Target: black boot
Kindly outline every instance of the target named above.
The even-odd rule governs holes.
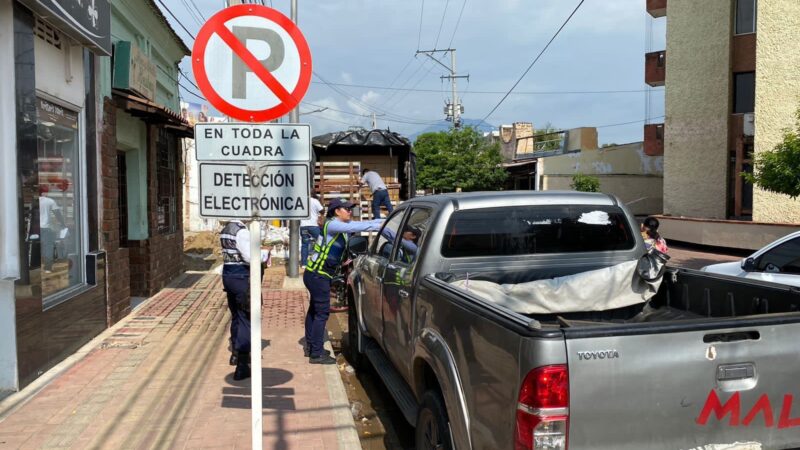
[[[241,361],[237,364],[233,377],[233,380],[238,381],[250,378],[251,374],[250,368],[248,364]]]
[[[310,357],[310,348],[308,347],[304,347],[304,356],[306,357]],[[323,349],[323,354],[326,355],[330,355],[330,351]]]
[[[336,359],[328,354],[324,354],[316,357],[313,356],[309,358],[309,363],[314,364],[331,365],[336,364]]]
[[[232,351],[229,361],[229,365],[234,366],[236,366],[237,365],[239,360],[238,353],[234,351],[233,353]]]

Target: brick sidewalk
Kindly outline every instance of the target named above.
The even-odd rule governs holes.
[[[204,448],[237,449],[250,448],[250,381],[234,382],[228,360],[229,314],[219,274],[187,274],[179,283],[162,291],[143,307],[120,329],[0,422],[0,449],[73,448],[147,449],[152,448]],[[267,271],[264,282],[263,351],[263,407],[264,449],[337,449],[360,448],[337,367],[309,365],[298,342],[302,336],[307,294],[305,290],[281,290],[284,268],[276,267]]]

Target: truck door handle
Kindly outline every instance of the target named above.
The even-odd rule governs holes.
[[[755,377],[755,366],[751,363],[742,363],[738,364],[721,365],[717,369],[717,379],[720,381],[739,380],[751,378]]]
[[[409,293],[409,292],[403,289],[399,289],[398,291],[398,295],[403,298],[408,298],[410,294]]]
[[[718,333],[706,334],[703,338],[703,343],[715,343],[732,342],[750,340],[760,340],[760,333],[757,331],[736,331],[738,332]]]
[[[732,392],[749,390],[756,387],[758,379],[754,363],[737,363],[718,366],[716,371],[717,385],[723,392]]]

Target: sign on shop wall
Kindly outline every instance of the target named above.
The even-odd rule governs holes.
[[[110,56],[112,49],[110,27],[110,0],[19,0],[36,13],[38,17],[54,26],[80,43],[103,55]]]
[[[129,90],[151,101],[155,101],[156,83],[156,66],[136,45],[126,41],[120,41],[115,44],[114,61],[113,87],[118,89]]]

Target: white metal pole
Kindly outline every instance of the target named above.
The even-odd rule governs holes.
[[[452,91],[453,113],[453,122],[455,127],[458,128],[460,127],[460,103],[457,97],[457,93],[456,62],[455,49],[451,49],[451,87]]]
[[[263,425],[262,396],[262,367],[261,340],[262,293],[261,284],[261,223],[256,217],[249,223],[250,239],[250,320],[251,328],[250,332],[251,350],[251,401],[252,423],[252,449],[262,449]]]
[[[299,278],[299,263],[300,257],[299,253],[300,237],[300,220],[289,220],[290,242],[289,264],[288,273],[289,278]],[[290,13],[292,22],[293,21],[296,25],[298,21],[297,6],[297,0],[292,0]],[[290,113],[290,123],[299,123],[299,108],[293,108]]]

